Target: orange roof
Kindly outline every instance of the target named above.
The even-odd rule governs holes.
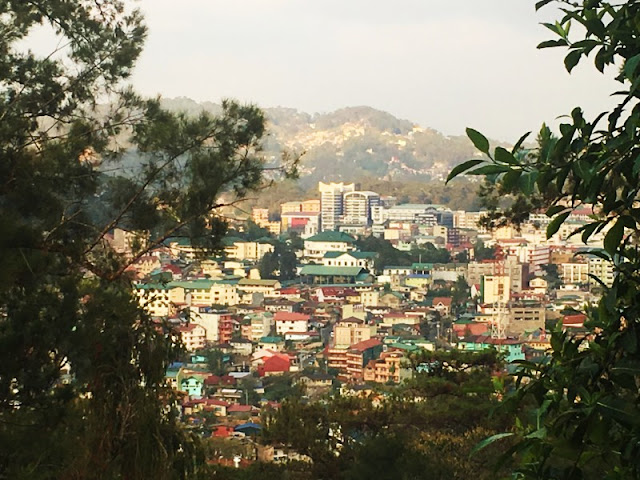
[[[274,316],[275,321],[296,321],[301,320],[306,321],[310,319],[310,315],[299,313],[293,312],[277,311]]]
[[[349,348],[349,350],[354,350],[362,352],[363,351],[376,346],[382,345],[381,341],[375,338],[370,338],[372,339],[365,340],[352,345]]]

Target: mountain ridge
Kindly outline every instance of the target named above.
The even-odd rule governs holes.
[[[367,106],[349,106],[325,113],[308,113],[289,107],[263,107],[267,120],[268,135],[263,146],[268,160],[278,158],[286,150],[298,154],[303,154],[300,167],[300,182],[305,188],[320,181],[357,181],[364,177],[373,177],[385,180],[408,181],[424,181],[443,180],[453,166],[480,154],[466,136],[446,136],[434,129],[420,126],[410,120],[400,119],[390,113]],[[182,111],[188,114],[195,114],[205,111],[215,114],[220,112],[220,105],[212,102],[197,102],[187,97],[161,99],[162,106],[171,111]]]

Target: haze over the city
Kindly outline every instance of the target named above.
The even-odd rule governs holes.
[[[554,35],[539,23],[559,16],[550,9],[535,13],[533,1],[496,0],[487,3],[474,0],[404,0],[400,2],[373,0],[321,0],[245,0],[239,1],[191,0],[178,4],[168,0],[143,0],[135,3],[143,9],[149,29],[148,41],[134,75],[134,86],[144,94],[168,97],[186,96],[199,101],[218,101],[225,96],[253,102],[265,107],[286,106],[309,112],[325,112],[347,106],[368,105],[451,135],[461,134],[470,125],[497,139],[513,141],[526,130],[536,130],[543,121],[551,122],[580,104],[590,114],[597,114],[611,102],[607,96],[616,89],[612,81],[613,68],[603,77],[590,65],[579,65],[570,76],[565,70],[562,61],[564,50],[536,50],[536,44]]]

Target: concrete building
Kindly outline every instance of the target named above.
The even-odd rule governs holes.
[[[380,195],[371,191],[355,191],[344,194],[344,201],[342,223],[350,225],[370,225],[372,221],[371,211],[372,207],[380,205]]]
[[[338,183],[333,182],[329,183],[319,182],[319,189],[321,196],[321,231],[332,231],[337,229],[341,218],[344,212],[344,194],[355,191],[354,183],[346,184],[342,182]]]

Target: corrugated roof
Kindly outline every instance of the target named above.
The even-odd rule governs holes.
[[[355,239],[351,236],[343,232],[326,231],[317,234],[305,240],[305,242],[309,241],[314,242],[343,242],[351,244],[355,242]]]
[[[361,267],[342,267],[334,266],[312,265],[305,265],[302,269],[300,275],[335,275],[356,276],[360,274],[364,269]]]

